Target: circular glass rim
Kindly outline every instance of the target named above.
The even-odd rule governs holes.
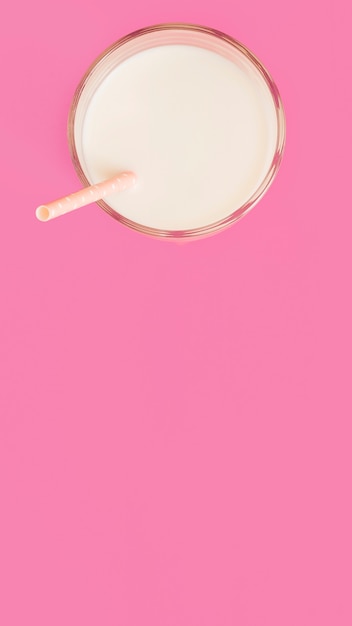
[[[260,185],[247,202],[224,218],[208,225],[197,228],[181,230],[165,230],[149,227],[133,221],[118,213],[103,200],[96,202],[102,209],[119,222],[132,229],[157,238],[183,239],[198,238],[213,234],[232,225],[251,210],[268,190],[278,171],[282,159],[286,136],[286,125],[283,104],[278,89],[269,72],[254,54],[244,45],[227,34],[212,28],[193,24],[179,23],[166,23],[143,28],[133,32],[121,38],[109,47],[93,62],[84,75],[76,89],[69,112],[67,130],[70,155],[77,174],[83,185],[87,186],[91,184],[84,173],[79,159],[75,141],[75,121],[78,104],[83,91],[89,79],[97,67],[106,57],[119,48],[132,40],[142,36],[160,31],[168,31],[175,30],[202,33],[219,39],[231,46],[241,53],[252,63],[262,76],[270,92],[275,107],[277,123],[277,137],[275,153],[268,171]]]

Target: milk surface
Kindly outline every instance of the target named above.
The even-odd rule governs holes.
[[[269,89],[257,72],[240,63],[236,64],[211,51],[187,45],[158,46],[138,53],[114,68],[97,89],[88,106],[82,132],[82,166],[91,183],[97,183],[123,170],[133,170],[139,179],[134,189],[106,198],[106,202],[119,213],[139,224],[157,229],[178,230],[197,228],[211,224],[229,215],[248,201],[266,176],[276,150],[277,130],[276,112]]]

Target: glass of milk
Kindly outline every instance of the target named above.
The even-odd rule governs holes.
[[[244,46],[227,35],[205,27],[183,24],[165,24],[142,29],[116,42],[93,63],[77,88],[70,111],[68,127],[69,145],[74,165],[83,186],[95,184],[112,176],[117,172],[129,170],[136,174],[138,184],[123,193],[109,196],[97,203],[111,216],[131,228],[152,236],[175,239],[199,237],[214,233],[232,224],[250,210],[265,193],[276,174],[281,160],[285,137],[285,121],[281,99],[272,78],[257,58]]]

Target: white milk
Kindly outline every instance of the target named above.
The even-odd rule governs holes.
[[[89,104],[83,126],[82,143],[82,166],[91,182],[96,183],[109,177],[122,170],[133,170],[139,179],[134,189],[107,198],[106,202],[117,212],[139,224],[158,229],[179,230],[203,227],[226,217],[242,206],[258,188],[268,172],[275,152],[277,139],[277,121],[275,107],[269,90],[258,72],[249,70],[245,64],[235,64],[216,53],[197,47],[185,45],[170,45],[156,47],[136,54],[113,69],[98,88]]]

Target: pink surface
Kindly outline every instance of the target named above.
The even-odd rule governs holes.
[[[331,2],[266,0],[201,2],[132,0],[128,2],[65,0],[58,4],[37,1],[7,4],[1,26],[2,68],[1,131],[2,175],[1,279],[0,558],[0,624],[6,626],[181,626],[297,626],[352,625],[351,400],[351,204],[350,200],[351,90],[350,19],[347,0]],[[43,225],[34,218],[35,206],[75,190],[77,182],[66,144],[66,117],[75,86],[94,57],[119,37],[144,25],[173,20],[201,23],[225,31],[249,46],[272,72],[284,99],[288,128],[287,149],[280,174],[262,202],[241,223],[215,237],[180,247],[152,240],[125,229],[95,206]]]

